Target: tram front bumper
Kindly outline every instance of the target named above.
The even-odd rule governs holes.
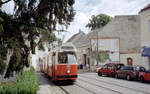
[[[56,76],[56,78],[77,78],[79,76],[77,75],[64,75],[60,76]]]

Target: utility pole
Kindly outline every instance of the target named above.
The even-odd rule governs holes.
[[[97,56],[98,54],[98,29],[97,31]],[[98,59],[97,61],[97,66],[98,64]]]

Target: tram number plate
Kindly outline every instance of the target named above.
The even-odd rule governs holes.
[[[67,69],[71,69],[70,65],[67,65]]]

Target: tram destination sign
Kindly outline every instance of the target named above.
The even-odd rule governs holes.
[[[74,49],[72,46],[62,46],[61,49],[71,50]]]

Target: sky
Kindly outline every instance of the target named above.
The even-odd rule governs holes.
[[[148,4],[150,3],[150,0],[75,0],[74,9],[76,13],[74,20],[71,24],[67,30],[69,32],[60,33],[56,33],[57,36],[62,38],[64,35],[64,41],[68,40],[72,35],[78,33],[80,28],[84,33],[88,34],[87,33],[90,31],[89,29],[85,27],[92,15],[96,15],[101,14],[101,13],[106,14],[113,17],[117,15],[137,15],[139,11],[143,8]],[[8,13],[13,13],[13,2],[10,2],[6,5],[2,7],[4,8],[2,9],[7,10]]]

